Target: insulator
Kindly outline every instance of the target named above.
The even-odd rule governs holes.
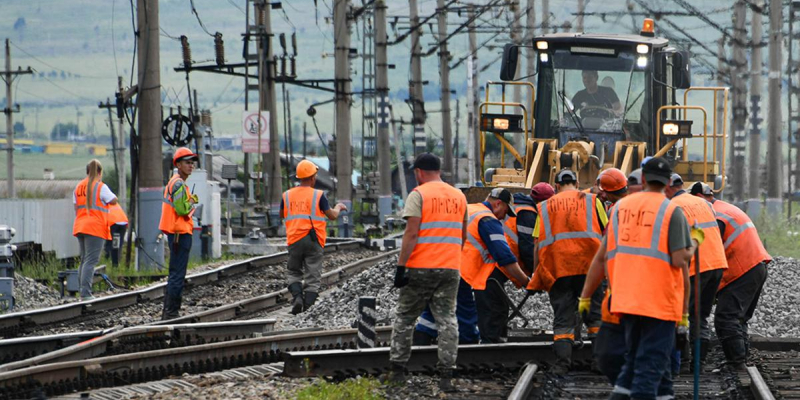
[[[290,60],[291,70],[291,77],[295,77],[297,76],[296,71],[296,60],[295,58],[291,58]]]
[[[224,65],[225,61],[224,52],[224,42],[222,37],[222,33],[216,31],[214,39],[215,56],[217,65],[220,66]]]
[[[298,54],[297,48],[298,50],[297,44],[296,35],[293,31],[291,38],[292,43],[293,55],[295,58]]]
[[[203,110],[201,113],[201,124],[205,126],[211,127],[212,125],[212,121],[211,114],[209,110]]]
[[[265,11],[261,8],[257,8],[256,17],[256,25],[260,28],[264,26],[265,24]]]
[[[286,76],[286,58],[283,57],[280,59],[281,63],[281,76]]]
[[[285,33],[280,33],[279,36],[279,42],[285,56],[286,52],[287,54],[286,43]]]
[[[188,38],[183,34],[180,38],[184,67],[189,68],[192,62],[190,44],[189,46]]]

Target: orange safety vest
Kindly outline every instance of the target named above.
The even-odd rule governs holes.
[[[504,231],[506,239],[512,252],[518,260],[521,260],[519,248],[519,235],[532,235],[534,229],[530,227],[519,227],[517,224],[517,217],[513,217],[508,215],[503,225]],[[514,206],[515,212],[516,213],[523,211],[530,211],[538,214],[538,212],[535,206],[525,205]],[[530,276],[531,272],[524,269],[520,262],[520,266],[526,274]]]
[[[702,273],[717,269],[728,269],[728,264],[726,260],[724,247],[714,211],[710,203],[699,197],[685,193],[681,195],[673,197],[671,201],[680,207],[683,211],[690,227],[696,224],[704,231],[705,237],[703,243],[699,246],[700,264],[700,272]],[[695,256],[692,256],[690,267],[690,276],[694,276],[696,272],[695,263]]]
[[[319,201],[324,193],[320,190],[317,190],[310,187],[302,186],[290,189],[283,193],[283,217],[285,222],[287,239],[287,245],[291,245],[308,235],[311,230],[313,229],[321,246],[325,247],[327,219],[324,213],[320,210]]]
[[[428,182],[413,189],[420,194],[422,199],[422,210],[417,243],[406,263],[406,267],[416,268],[459,269],[461,264],[462,249],[463,245],[462,238],[463,227],[467,204],[465,194],[444,182]]]
[[[102,203],[100,193],[104,183],[99,179],[95,181],[92,188],[93,200],[87,202],[87,195],[88,177],[82,180],[76,187],[74,191],[77,209],[76,217],[73,226],[73,235],[84,234],[106,239],[111,240],[107,222],[108,214],[108,208]]]
[[[747,214],[734,205],[717,199],[712,205],[718,219],[724,220],[727,224],[722,239],[729,268],[724,272],[719,289],[721,289],[740,277],[761,262],[769,262],[773,259],[767,252],[759,238],[757,230]]]
[[[486,286],[486,282],[489,276],[498,265],[489,252],[487,247],[481,238],[478,227],[481,219],[488,218],[497,219],[491,210],[481,203],[467,205],[468,220],[467,231],[467,241],[464,245],[462,251],[462,257],[461,276],[474,290],[484,290]]]
[[[607,232],[607,258],[609,275],[609,287],[613,288],[613,301],[609,310],[613,313],[644,316],[667,321],[680,321],[682,317],[684,294],[682,269],[672,266],[669,248],[669,226],[676,204],[667,200],[662,193],[640,192],[620,200],[613,211]]]
[[[557,279],[570,276],[585,275],[598,248],[602,237],[596,206],[596,195],[583,193],[578,191],[565,191],[557,194],[539,204],[539,222],[540,228],[538,246],[539,264],[526,289],[549,291]]]
[[[601,321],[613,324],[620,324],[620,320],[621,316],[618,314],[611,313],[611,288],[610,284],[613,271],[613,267],[606,262],[607,280],[607,286],[601,308]],[[618,201],[607,207],[608,216],[612,213],[618,203]],[[608,258],[607,254],[606,258]]]
[[[123,223],[123,221],[126,225],[129,221],[125,213],[120,204],[115,204],[107,207],[109,211],[108,216],[107,222],[109,227],[110,227],[118,223]]]
[[[180,180],[184,185],[187,195],[191,196],[190,190],[181,179],[179,174],[174,174],[166,186],[163,193],[163,199],[161,217],[158,229],[167,234],[193,234],[193,222],[190,214],[185,216],[179,216],[174,209],[173,204],[174,186]]]

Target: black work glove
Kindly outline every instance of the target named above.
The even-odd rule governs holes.
[[[405,266],[396,265],[396,271],[394,279],[394,287],[401,288],[405,286],[409,283],[409,279],[405,274],[406,270]]]

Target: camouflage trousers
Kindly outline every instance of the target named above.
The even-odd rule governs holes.
[[[456,300],[460,276],[459,270],[408,268],[406,273],[410,283],[400,289],[391,339],[390,362],[406,363],[411,355],[412,338],[417,319],[428,304],[438,326],[438,362],[437,367],[440,371],[455,369],[458,346],[458,330],[455,312],[456,308]]]

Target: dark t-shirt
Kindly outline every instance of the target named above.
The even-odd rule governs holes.
[[[613,89],[603,86],[598,86],[597,91],[592,94],[585,89],[578,91],[572,99],[572,102],[576,109],[581,109],[588,106],[593,107],[601,107],[609,109],[613,109],[613,104],[620,101]]]

